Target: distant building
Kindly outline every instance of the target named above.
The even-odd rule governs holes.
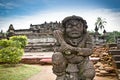
[[[8,37],[19,35],[26,35],[28,37],[28,41],[29,43],[26,47],[26,51],[43,51],[43,47],[47,48],[48,45],[48,47],[53,45],[54,45],[54,44],[56,41],[57,40],[53,37],[52,32],[57,29],[61,29],[61,23],[56,21],[57,22],[52,22],[48,23],[46,22],[43,24],[38,24],[36,25],[30,24],[30,28],[28,29],[14,29],[13,25],[11,23],[7,32],[8,33]],[[44,51],[46,51],[45,48]]]
[[[7,31],[9,36],[18,35],[25,35],[30,39],[36,38],[40,38],[44,36],[51,36],[53,31],[56,29],[60,29],[61,27],[61,23],[59,22],[60,23],[56,22],[53,22],[55,23],[51,22],[49,23],[45,22],[44,24],[40,24],[34,25],[31,24],[29,29],[16,29],[18,30],[14,29],[14,28],[12,24],[10,24],[8,31]]]
[[[6,39],[7,37],[6,33],[2,33],[4,32],[1,30],[0,35],[0,41],[2,39]]]

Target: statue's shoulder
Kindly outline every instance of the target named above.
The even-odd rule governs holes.
[[[92,42],[92,37],[88,32],[85,34],[85,38],[86,42]]]
[[[87,38],[88,38],[92,37],[89,32],[86,32],[86,34]]]
[[[92,49],[93,47],[94,42],[93,44],[92,34],[91,36],[88,32],[87,40],[86,38],[86,43],[89,47],[90,48]]]

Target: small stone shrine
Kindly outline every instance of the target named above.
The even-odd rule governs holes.
[[[93,80],[93,79],[95,75],[95,70],[93,65],[89,58],[89,56],[93,53],[92,51],[93,43],[91,38],[88,32],[87,31],[87,23],[82,17],[76,16],[68,16],[70,17],[66,17],[62,22],[62,31],[58,30],[55,30],[53,36],[54,34],[54,36],[58,42],[57,41],[59,47],[55,49],[55,55],[54,53],[52,57],[53,69],[53,73],[57,76],[56,80]]]

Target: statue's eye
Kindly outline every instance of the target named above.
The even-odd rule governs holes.
[[[82,27],[83,25],[84,24],[81,23],[77,24],[77,27]]]
[[[82,26],[80,25],[82,24],[77,24],[78,27]]]
[[[67,28],[71,28],[72,26],[73,25],[69,24],[68,23]]]

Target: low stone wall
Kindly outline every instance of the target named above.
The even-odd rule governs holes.
[[[53,53],[54,52],[41,52],[37,53],[39,52],[35,53],[36,52],[32,53],[25,53],[24,56],[23,55],[21,62],[20,60],[21,63],[30,64],[51,64],[52,62],[51,58]]]
[[[40,60],[42,59],[36,58],[24,58],[19,62],[27,64],[40,64]]]
[[[46,64],[52,64],[52,62],[51,58],[25,58],[21,60],[21,63],[30,64],[43,64],[41,65]]]

